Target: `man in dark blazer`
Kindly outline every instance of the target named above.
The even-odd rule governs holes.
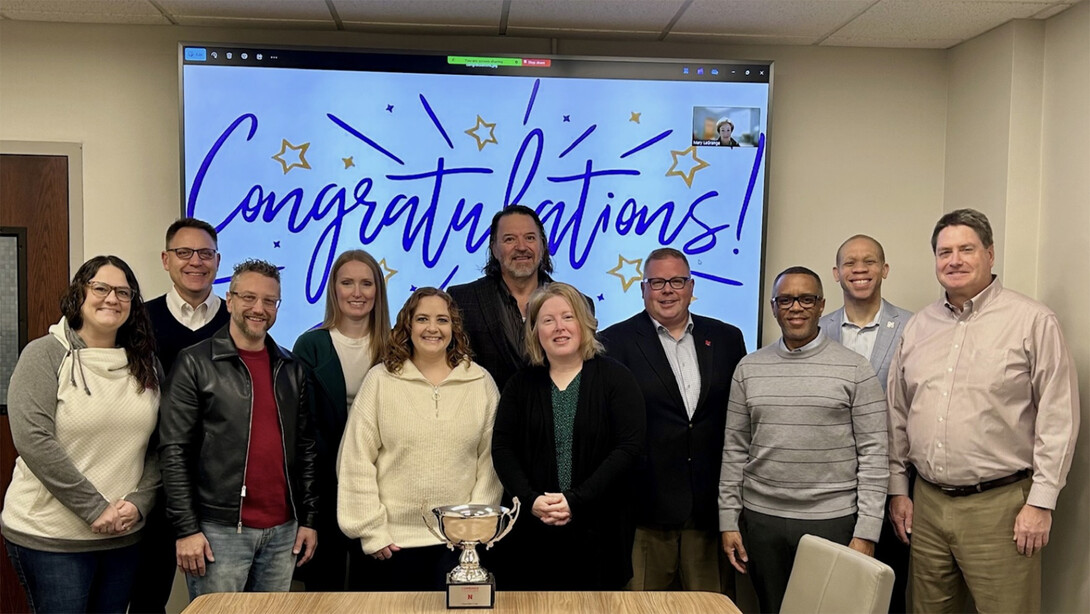
[[[495,214],[491,222],[488,259],[484,269],[484,276],[472,282],[451,287],[447,290],[461,311],[464,328],[469,338],[475,361],[490,373],[500,391],[515,372],[529,364],[526,354],[523,327],[530,295],[542,285],[552,281],[550,274],[553,268],[542,222],[533,209],[520,205],[509,205]],[[588,297],[588,303],[593,314],[594,306]]]
[[[886,390],[889,367],[904,328],[913,313],[895,306],[881,297],[881,286],[889,271],[883,247],[876,239],[866,235],[853,235],[838,248],[833,275],[842,287],[844,306],[820,319],[820,329],[830,340],[840,343],[869,359],[883,389]],[[895,583],[889,610],[890,614],[906,612],[905,594],[907,585],[908,548],[898,540],[890,523],[886,522],[875,552],[875,557],[891,566],[895,572]]]
[[[629,587],[635,590],[675,590],[732,591],[733,582],[721,583],[720,567],[717,499],[728,397],[734,368],[746,352],[743,334],[734,326],[689,312],[694,285],[686,255],[670,247],[653,250],[644,263],[644,280],[640,283],[646,310],[603,331],[600,336],[608,355],[630,368],[639,383],[646,402],[647,430],[646,456],[634,486],[637,524],[633,558],[634,576]]]

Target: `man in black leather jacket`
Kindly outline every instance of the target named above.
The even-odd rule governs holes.
[[[186,575],[191,599],[207,592],[288,591],[294,566],[308,562],[317,546],[315,462],[316,449],[303,365],[268,336],[280,303],[279,271],[270,263],[252,260],[237,265],[226,298],[231,323],[207,340],[181,351],[166,385],[160,411],[160,453],[168,516],[176,532],[177,563]]]

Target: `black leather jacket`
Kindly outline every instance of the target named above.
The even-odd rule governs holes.
[[[166,499],[166,512],[179,538],[199,533],[201,521],[241,527],[241,508],[252,408],[252,381],[231,337],[227,325],[207,340],[180,351],[163,392],[160,408],[160,460]],[[316,461],[317,449],[309,405],[305,367],[293,355],[266,336],[273,376],[274,392],[280,421],[290,503],[300,526],[316,528],[317,504]]]

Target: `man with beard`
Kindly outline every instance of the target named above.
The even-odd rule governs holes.
[[[510,205],[495,214],[492,220],[489,241],[489,257],[484,269],[484,276],[472,282],[451,287],[448,292],[457,304],[462,313],[465,330],[469,337],[475,361],[487,370],[501,391],[507,381],[517,370],[528,365],[525,352],[524,325],[529,297],[541,286],[552,281],[550,274],[553,268],[542,222],[534,210],[521,205]],[[594,302],[586,298],[593,314]]]
[[[160,415],[160,453],[168,517],[176,531],[176,563],[186,575],[191,599],[209,592],[269,592],[289,590],[294,567],[310,560],[317,546],[316,446],[311,422],[304,366],[266,334],[275,322],[280,300],[279,270],[268,262],[248,259],[235,267],[226,301],[231,321],[209,339],[181,351],[164,391]]]

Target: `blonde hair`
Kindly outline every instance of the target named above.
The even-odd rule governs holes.
[[[569,304],[581,330],[580,354],[583,360],[590,360],[604,351],[603,345],[596,339],[597,322],[584,296],[573,286],[559,282],[550,282],[537,290],[530,298],[527,313],[526,324],[524,328],[525,342],[528,357],[531,364],[539,366],[544,365],[547,359],[537,333],[537,320],[543,304],[550,298],[561,297]]]
[[[327,280],[325,316],[321,328],[327,330],[335,328],[342,316],[336,296],[336,287],[337,276],[341,268],[346,264],[353,261],[362,263],[371,269],[376,291],[372,309],[367,318],[370,351],[369,364],[373,366],[383,359],[390,341],[390,331],[391,327],[385,279],[382,270],[374,257],[364,250],[356,249],[342,252],[333,263]]]

